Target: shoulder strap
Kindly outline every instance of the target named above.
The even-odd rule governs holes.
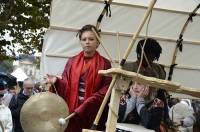
[[[2,131],[3,132],[4,132],[4,129],[3,124],[0,119],[0,127]]]

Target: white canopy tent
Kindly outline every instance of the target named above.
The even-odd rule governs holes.
[[[21,68],[18,68],[16,69],[10,74],[17,78],[18,83],[19,81],[23,81],[28,78],[28,77]]]
[[[80,48],[78,37],[76,37],[77,31],[79,29],[86,24],[93,24],[95,25],[98,18],[105,5],[103,0],[53,0],[52,2],[50,24],[49,30],[48,30],[45,35],[42,55],[41,68],[41,74],[44,75],[48,74],[61,75],[62,72],[68,57],[72,56],[81,51],[81,46]],[[147,29],[147,23],[143,28],[138,40],[147,35],[148,36],[157,39],[161,45],[163,50],[158,63],[165,64],[167,73],[173,57],[173,54],[179,34],[190,13],[200,2],[200,0],[158,0],[154,7],[150,21]],[[150,1],[148,0],[114,0],[111,6],[111,17],[104,17],[101,24],[101,37],[104,45],[111,55],[114,60],[119,60],[127,48],[132,36],[136,31],[142,19]],[[199,37],[200,29],[200,11],[198,11],[196,16],[193,18],[193,22],[189,24],[183,37],[183,52],[178,53],[176,63],[178,64],[175,69],[172,77],[172,81],[180,83],[184,86],[198,88],[200,87],[200,63],[199,59],[200,43],[200,35]],[[129,54],[128,60],[134,61],[136,58],[135,50],[136,44],[135,44],[130,55]],[[101,54],[107,57],[101,46],[99,50]],[[117,38],[117,32],[119,35],[119,42]]]

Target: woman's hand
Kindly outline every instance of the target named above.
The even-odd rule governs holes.
[[[158,108],[159,107],[160,108],[164,108],[164,102],[161,100],[157,98],[155,98],[152,105],[153,107]]]
[[[137,94],[134,90],[136,86],[135,82],[134,85],[133,83],[130,87],[129,93],[131,97],[136,97],[137,95]]]
[[[149,88],[150,87],[146,86],[144,88],[139,91],[138,96],[138,97],[142,97],[143,98],[148,96],[149,94]]]
[[[57,81],[57,77],[53,75],[49,75],[47,74],[46,82],[52,84],[53,84]]]

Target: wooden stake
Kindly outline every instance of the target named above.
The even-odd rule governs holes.
[[[153,8],[153,7],[155,4],[157,0],[151,0],[150,4],[143,18],[141,23],[138,28],[137,31],[130,42],[128,47],[126,51],[122,60],[123,61],[125,61],[130,53],[130,51],[131,51],[134,44],[139,35],[139,34],[141,31],[145,23]],[[122,61],[121,65],[122,67],[124,63]]]
[[[111,93],[113,87],[116,81],[117,77],[115,74],[112,79],[111,83],[107,91],[102,103],[100,107],[94,122],[92,128],[92,129],[96,129],[96,128],[98,125],[99,120],[102,114],[106,104],[108,100]]]

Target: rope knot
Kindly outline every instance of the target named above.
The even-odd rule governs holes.
[[[111,17],[111,12],[110,3],[109,5],[108,1],[105,0],[104,2],[105,6],[104,8],[106,11],[106,15],[107,17],[109,13],[109,17]]]
[[[180,37],[177,41],[177,47],[178,47],[180,52],[182,52],[183,46],[182,41],[183,43],[183,39],[181,38]]]

